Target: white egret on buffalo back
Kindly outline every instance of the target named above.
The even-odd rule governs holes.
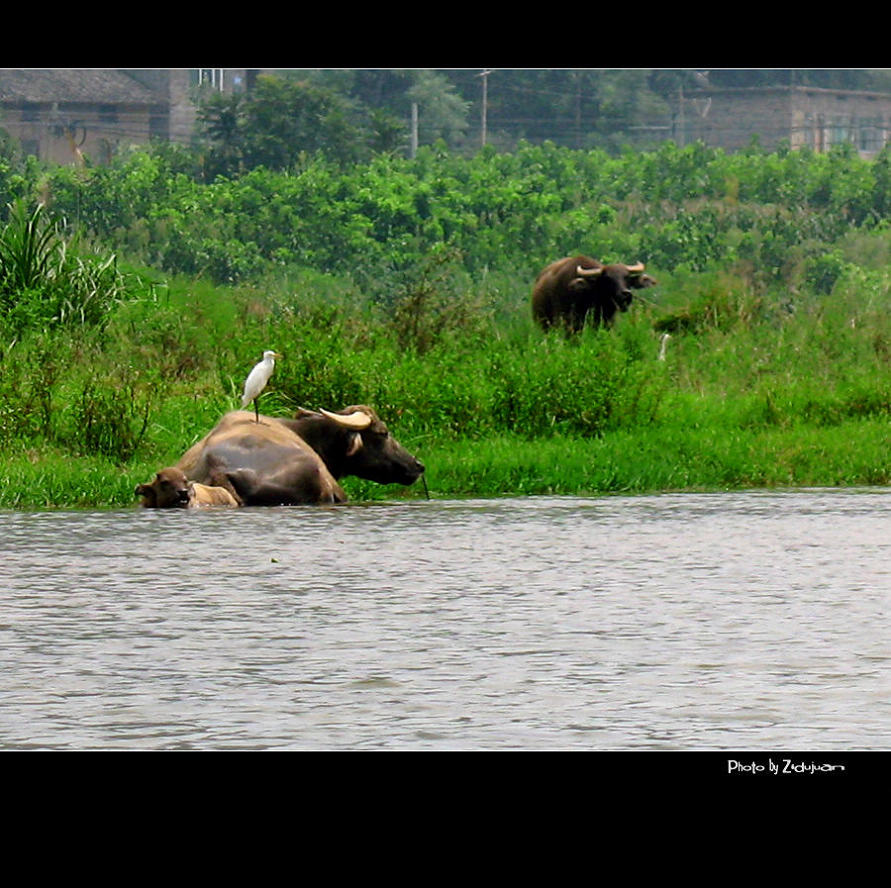
[[[246,379],[242,399],[242,409],[253,401],[256,421],[259,422],[259,416],[257,402],[258,397],[265,387],[274,369],[276,357],[280,360],[282,356],[271,350],[266,350],[263,355],[263,360],[256,364]]]

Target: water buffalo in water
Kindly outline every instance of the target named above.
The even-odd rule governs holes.
[[[532,310],[534,318],[545,331],[556,325],[574,333],[581,331],[590,313],[596,326],[610,326],[617,312],[627,312],[632,300],[632,290],[655,285],[656,281],[644,272],[645,265],[604,264],[585,256],[574,256],[552,262],[538,275],[532,292]]]
[[[228,481],[214,473],[213,479],[216,483],[208,485],[193,481],[189,481],[181,470],[175,467],[168,467],[158,471],[151,482],[137,486],[135,492],[141,499],[142,506],[146,508],[172,508],[193,509],[208,506],[227,506],[236,507],[240,505],[240,501]]]
[[[380,483],[412,484],[424,471],[424,466],[393,437],[372,408],[360,404],[338,412],[301,410],[294,419],[274,418],[260,415],[258,423],[253,413],[236,410],[225,415],[211,432],[186,452],[177,465],[190,479],[203,482],[222,473],[232,485],[245,505],[282,505],[345,502],[347,498],[337,479],[351,475]]]

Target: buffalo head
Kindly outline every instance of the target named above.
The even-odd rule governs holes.
[[[339,411],[301,411],[295,420],[280,420],[298,434],[322,459],[335,479],[350,475],[383,484],[394,483],[410,485],[425,472],[425,466],[393,437],[385,424],[373,409],[364,405],[354,405]]]
[[[569,289],[573,292],[585,295],[591,299],[593,308],[600,311],[605,319],[612,316],[616,310],[623,312],[627,311],[633,298],[632,289],[636,277],[644,271],[644,265],[640,263],[633,266],[615,264],[592,267],[577,266],[576,275],[569,284]],[[613,312],[608,311],[612,306]]]
[[[159,471],[151,482],[137,486],[134,493],[141,498],[141,504],[147,508],[188,508],[190,497],[189,483],[184,473],[175,467],[168,467]]]

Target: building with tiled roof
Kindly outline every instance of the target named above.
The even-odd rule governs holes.
[[[196,90],[202,86],[227,91],[247,87],[250,74],[244,69],[0,69],[0,127],[21,144],[24,153],[35,155],[41,160],[66,164],[83,162],[85,156],[98,163],[106,162],[117,148],[157,139],[186,143],[193,137],[197,109]]]

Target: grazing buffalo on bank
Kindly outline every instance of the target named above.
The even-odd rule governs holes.
[[[574,256],[555,261],[542,270],[535,282],[532,295],[532,310],[534,319],[545,330],[560,326],[568,332],[579,332],[584,326],[589,314],[596,326],[611,326],[617,312],[627,312],[632,300],[632,289],[639,289],[655,285],[656,281],[644,272],[644,263],[634,265],[614,264],[605,265],[594,259],[584,256]]]
[[[190,479],[201,482],[223,474],[246,506],[344,503],[347,497],[337,480],[350,475],[381,483],[412,484],[424,471],[424,466],[395,439],[373,409],[360,404],[338,412],[301,410],[294,419],[273,418],[244,411],[234,411],[225,415],[211,432],[186,452],[177,465]]]
[[[188,480],[186,476],[178,467],[168,467],[159,471],[151,482],[137,486],[135,492],[141,499],[142,506],[146,508],[178,508],[191,509],[209,506],[227,506],[236,507],[240,505],[239,499],[225,478],[220,484],[208,485]],[[219,476],[215,475],[213,480],[219,480]]]

